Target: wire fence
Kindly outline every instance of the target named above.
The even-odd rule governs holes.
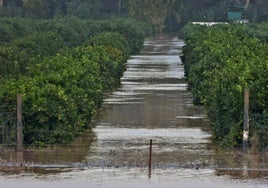
[[[5,147],[11,147],[16,145],[16,139],[17,127],[16,123],[17,119],[16,114],[16,104],[12,104],[8,106],[0,106],[0,146]]]
[[[17,132],[18,130],[17,103],[13,103],[6,106],[0,104],[0,147],[13,147],[18,146],[18,142],[22,144],[23,140],[17,140],[18,138],[22,138],[22,136],[18,136]],[[257,140],[257,144],[259,148],[260,149],[267,148],[268,146],[268,103],[266,104],[257,104],[256,100],[251,95],[250,100],[250,114],[249,112],[250,120],[250,135],[251,137],[255,137],[255,143]]]
[[[256,104],[255,100],[253,98],[252,101],[250,108],[250,123],[251,135],[255,137],[255,139],[258,143],[257,144],[260,150],[268,147],[268,104],[262,104],[260,105]]]
[[[251,125],[252,129],[252,135],[256,137],[258,142],[258,147],[261,149],[266,148],[268,145],[268,115],[252,114],[251,115],[252,119],[251,121],[252,121]]]

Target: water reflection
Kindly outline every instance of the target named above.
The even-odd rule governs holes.
[[[178,54],[180,54],[184,42],[173,36],[162,35],[156,38],[148,39],[140,55],[132,56],[127,65],[127,70],[121,80],[123,85],[116,91],[112,93],[107,97],[99,115],[96,119],[96,127],[93,129],[97,136],[97,140],[92,144],[92,148],[90,154],[86,159],[91,165],[104,166],[141,168],[144,169],[148,164],[148,150],[149,140],[153,138],[153,165],[155,169],[191,169],[189,173],[184,174],[185,177],[192,176],[192,169],[202,169],[208,172],[214,171],[210,176],[226,175],[235,174],[238,168],[244,172],[253,168],[261,170],[267,168],[267,159],[263,159],[263,162],[258,161],[252,166],[252,161],[246,156],[244,161],[251,161],[246,164],[241,159],[242,155],[240,151],[230,150],[223,150],[217,146],[211,145],[210,140],[209,123],[202,108],[193,106],[191,94],[187,90],[187,85],[184,78],[184,69]],[[235,177],[239,176],[244,178],[237,173]]]
[[[217,175],[228,175],[232,177],[232,178],[245,179],[259,178],[263,180],[265,179],[268,180],[268,157],[266,152],[262,153],[255,153],[251,151],[247,152],[249,153],[244,153],[240,151],[232,150],[214,150],[216,151],[215,156],[216,163],[217,165],[215,173]]]
[[[35,148],[33,149],[26,147],[23,152],[19,152],[7,150],[2,151],[0,161],[1,165],[4,169],[6,168],[10,168],[13,166],[18,167],[13,170],[17,170],[21,169],[23,170],[32,169],[38,167],[48,168],[50,167],[54,168],[55,167],[72,167],[73,164],[78,163],[84,160],[85,156],[88,155],[88,150],[90,150],[91,144],[95,137],[95,133],[89,130],[89,131],[80,137],[76,139],[73,143],[67,146],[46,148],[41,149]],[[23,168],[28,167],[30,168]]]
[[[187,90],[187,85],[184,78],[184,69],[180,58],[181,48],[184,44],[183,41],[179,40],[174,36],[159,36],[159,38],[148,39],[140,55],[132,56],[127,63],[127,70],[121,80],[122,85],[119,89],[108,96],[99,114],[96,119],[96,127],[93,129],[96,134],[98,139],[92,144],[92,148],[90,154],[86,159],[91,165],[104,166],[119,166],[146,167],[148,164],[148,148],[149,140],[153,138],[153,164],[154,168],[194,168],[195,163],[210,164],[212,160],[214,152],[208,148],[210,137],[208,124],[203,109],[192,105],[192,99],[191,95]]]

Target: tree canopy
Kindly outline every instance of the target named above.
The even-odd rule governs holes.
[[[161,30],[175,31],[177,30],[190,21],[227,21],[227,13],[230,9],[230,7],[243,7],[243,16],[253,22],[262,22],[268,20],[268,3],[264,0],[184,0],[3,0],[3,5],[0,9],[0,16],[16,16],[40,18],[50,18],[71,16],[74,17],[90,19],[104,19],[114,17],[131,17],[143,21],[152,22]]]

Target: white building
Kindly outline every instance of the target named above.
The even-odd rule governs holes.
[[[221,24],[228,24],[228,22],[191,22],[192,24],[197,25],[202,25],[211,26]]]

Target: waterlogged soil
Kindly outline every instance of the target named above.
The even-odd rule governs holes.
[[[121,87],[106,96],[103,106],[99,110],[96,117],[91,124],[92,129],[77,139],[70,146],[45,149],[27,149],[23,152],[18,153],[9,151],[2,151],[0,161],[1,170],[0,187],[66,187],[165,187],[264,187],[268,186],[268,157],[266,153],[258,154],[251,152],[247,154],[240,151],[226,150],[211,144],[211,135],[208,121],[203,108],[192,105],[192,97],[188,90],[184,75],[184,68],[180,58],[184,42],[171,34],[162,34],[146,40],[144,47],[138,55],[131,56],[127,63],[127,69],[121,80]],[[149,177],[148,163],[149,159],[149,141],[153,139],[152,154],[152,173]]]

